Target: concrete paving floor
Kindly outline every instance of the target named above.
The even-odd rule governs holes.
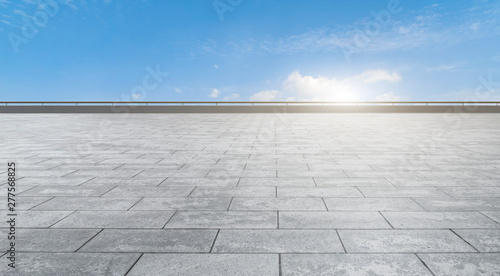
[[[7,162],[15,161],[17,169],[16,198],[16,269],[9,268],[7,256],[1,256],[0,275],[500,275],[500,114],[458,114],[441,114],[108,114],[0,114],[1,187],[2,221],[7,221]],[[8,249],[8,223],[2,223],[0,245]]]

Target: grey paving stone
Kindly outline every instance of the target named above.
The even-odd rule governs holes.
[[[500,197],[500,187],[441,187],[440,189],[446,193],[453,197]]]
[[[60,220],[64,218],[72,213],[71,211],[33,211],[29,210],[27,211],[18,211],[15,219],[16,221],[16,227],[27,228],[45,228],[49,227]],[[9,212],[5,211],[0,211],[0,216],[7,219]],[[0,227],[8,227],[7,223],[6,223]]]
[[[495,221],[500,225],[500,211],[482,211],[481,213],[485,215],[489,218]]]
[[[210,177],[253,177],[258,178],[263,177],[265,178],[276,177],[276,171],[253,171],[241,170],[237,171],[219,170],[212,170],[205,176]]]
[[[221,211],[223,210],[227,210],[231,201],[231,198],[143,198],[140,202],[135,205],[131,210],[217,210]]]
[[[123,276],[131,268],[135,261],[139,258],[140,254],[123,253],[119,254],[105,253],[20,253],[17,255],[18,263],[17,269],[13,269],[5,265],[0,266],[0,274],[7,276],[22,276],[45,275],[63,276],[74,275],[99,276],[105,275],[114,276]]]
[[[218,178],[205,178],[197,177],[199,178],[189,177],[169,177],[159,185],[161,186],[176,186],[174,185],[181,186],[210,186],[229,187],[238,185],[239,178],[235,177],[231,178],[224,177]]]
[[[175,253],[186,252],[194,253],[199,252],[209,252],[216,236],[218,230],[146,230],[124,229],[105,229],[98,235],[83,247],[79,252],[171,252]]]
[[[324,198],[324,201],[330,211],[426,211],[423,208],[410,198]]]
[[[163,182],[167,177],[145,178],[141,179],[129,178],[121,178],[117,177],[113,178],[101,178],[97,177],[89,181],[80,185],[80,186],[84,187],[95,186],[105,185],[110,186],[156,186]]]
[[[128,187],[118,187],[114,189],[103,195],[105,197],[186,197],[192,192],[195,187],[189,186],[177,186],[155,187],[135,187],[132,186]]]
[[[27,210],[29,209],[53,198],[54,197],[17,197],[19,198],[15,198],[16,208],[18,210]],[[7,197],[0,197],[0,202],[5,202],[5,208],[7,205]],[[7,209],[2,209],[5,210]]]
[[[403,178],[389,178],[388,180],[393,184],[398,187],[429,187],[435,186],[433,187],[440,186],[468,186],[466,182],[456,179],[423,179]]]
[[[171,211],[77,211],[51,227],[54,228],[162,228],[175,212]]]
[[[230,206],[230,210],[276,210],[308,210],[325,211],[327,210],[322,199],[320,198],[234,198]]]
[[[27,177],[23,178],[18,181],[21,185],[32,186],[52,186],[56,185],[67,186],[76,186],[86,182],[90,180],[96,176],[87,176],[77,177],[73,176],[69,177],[49,177],[35,176]]]
[[[312,177],[306,178],[308,177],[286,178],[281,177],[279,178],[242,178],[238,183],[239,187],[249,186],[258,187],[265,187],[286,186],[310,187],[315,187],[315,184]]]
[[[213,252],[226,253],[343,253],[344,251],[336,231],[332,230],[221,230],[214,245]]]
[[[64,186],[42,186],[33,188],[18,195],[21,196],[99,196],[103,194],[112,189],[112,187],[84,187]]]
[[[16,232],[16,237],[15,241],[16,245],[16,251],[23,252],[74,252],[99,232],[99,229],[18,229]],[[3,228],[0,232],[2,232],[3,236],[7,237],[8,230]]]
[[[330,275],[383,276],[388,276],[413,275],[417,276],[426,275],[432,275],[415,255],[411,254],[284,254],[281,258],[283,276],[294,275]]]
[[[277,190],[278,197],[363,197],[363,196],[356,187],[313,187],[309,188],[295,187],[278,187]]]
[[[441,191],[437,188],[433,187],[359,187],[362,193],[367,197],[450,197]]]
[[[500,229],[459,229],[453,231],[456,233],[468,242],[473,246],[480,252],[500,252]]]
[[[178,228],[212,228],[211,232],[233,228],[249,232],[270,229],[311,231],[315,230],[354,229],[372,231],[392,228],[379,213],[402,212],[395,222],[410,227],[423,227],[427,230],[452,230],[480,250],[496,252],[496,232],[500,225],[498,205],[500,182],[499,114],[468,114],[461,119],[462,126],[451,131],[441,114],[316,114],[174,114],[131,114],[126,118],[112,114],[5,114],[0,117],[0,123],[15,121],[20,123],[5,132],[0,132],[0,147],[4,156],[16,156],[21,168],[18,188],[19,234],[28,227],[69,230],[61,236],[68,240],[66,249],[73,249],[83,238],[68,241],[72,230],[96,231],[110,227],[136,228],[152,227],[159,232],[177,208],[194,209],[217,209],[219,212],[201,212],[189,217],[179,210]],[[385,255],[368,253],[349,269],[336,273],[369,274],[426,274],[411,264],[408,270],[398,270],[402,262],[376,262],[385,269],[373,264],[372,257]],[[77,219],[71,229],[63,229],[56,223],[71,213],[58,211],[36,211],[42,199],[56,197],[43,206],[54,204],[54,208],[85,208],[101,210],[85,216],[76,212]],[[124,215],[125,211],[115,211],[117,215],[101,215],[102,209],[123,209],[130,198],[147,198],[132,208],[156,209],[162,216],[138,215]],[[83,155],[74,150],[88,142],[81,138],[104,120],[111,122],[104,135]],[[313,205],[290,204],[296,198],[309,200],[305,196],[323,200],[330,211],[306,211]],[[244,208],[296,208],[296,211],[225,211],[230,201],[233,209],[241,202],[253,203]],[[351,262],[351,254],[334,254],[333,262],[320,262],[318,273],[302,270],[303,274],[317,275],[342,258],[342,264]],[[435,133],[445,133],[431,150],[422,151],[421,143],[434,137]],[[271,245],[289,244],[287,239],[279,239],[269,235],[267,251],[278,257]],[[364,193],[358,197],[324,196],[343,190],[357,190]],[[478,274],[482,271],[467,270],[467,266],[454,266],[447,274]],[[484,218],[463,216],[463,211],[479,211]],[[250,241],[247,248],[259,248],[263,237]],[[151,239],[144,242],[144,251],[154,241],[160,244],[168,240]],[[422,239],[430,245],[439,235]],[[6,189],[4,178],[0,178],[0,189]],[[44,188],[55,189],[46,195],[41,194]],[[414,216],[414,212],[427,213],[424,218]],[[394,246],[409,241],[394,239]],[[183,267],[190,261],[186,257],[178,266]],[[289,253],[281,253],[282,265]],[[488,256],[484,253],[474,252],[471,256]],[[472,259],[465,258],[464,264],[471,266]],[[430,213],[417,208],[416,201]],[[128,245],[129,239],[114,243]],[[155,243],[149,247],[154,250],[160,247]],[[4,137],[7,132],[17,138]],[[273,204],[260,204],[261,199]],[[312,260],[320,255],[310,254]],[[286,276],[286,266],[281,267]]]
[[[416,198],[415,201],[417,202],[427,210],[430,211],[500,211],[500,198],[488,198],[484,197],[482,198]]]
[[[419,256],[436,276],[451,275],[461,276],[478,275],[490,276],[497,275],[500,270],[500,253],[490,253],[488,254],[484,253],[482,254],[418,254]]]
[[[362,187],[363,186],[394,186],[384,178],[362,178],[364,177],[356,178],[340,178],[342,177],[335,178],[329,177],[325,178],[319,177],[315,177],[314,180],[317,186],[358,186]]]
[[[277,212],[249,212],[227,211],[178,211],[166,225],[165,228],[217,228],[215,229],[224,228],[277,228]]]
[[[279,227],[284,229],[288,228],[307,229],[321,228],[324,229],[361,229],[365,228],[372,229],[378,229],[391,228],[390,226],[378,212],[314,212],[279,212]]]
[[[291,177],[315,177],[313,178],[320,177],[348,177],[345,172],[341,170],[333,171],[335,170],[325,171],[303,171],[283,170],[279,170],[278,169],[277,174],[279,178],[284,177],[290,178]]]
[[[229,187],[225,188],[213,187],[198,187],[191,193],[190,197],[203,197],[207,198],[230,197],[276,197],[276,189],[273,187]]]
[[[384,216],[394,228],[500,228],[500,225],[489,219],[477,212],[381,212]]]
[[[127,210],[140,200],[140,198],[130,198],[120,197],[116,198],[106,197],[56,197],[32,209],[35,210],[58,210],[65,211],[88,210]]]
[[[275,276],[279,274],[279,260],[277,254],[144,254],[127,276],[134,276],[151,275],[166,276],[170,275],[175,276],[196,276],[200,275],[211,276],[229,275],[268,276]]]
[[[348,253],[414,253],[445,252],[476,252],[475,250],[454,233],[449,230],[338,230],[340,237]]]

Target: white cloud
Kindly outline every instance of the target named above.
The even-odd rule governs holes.
[[[310,76],[303,76],[297,71],[292,72],[284,82],[283,85],[285,91],[303,100],[345,101],[351,101],[360,100],[362,92],[366,90],[365,84],[385,81],[396,82],[401,80],[401,76],[397,73],[378,69],[379,70],[369,70],[357,75],[343,79],[331,78],[320,76],[316,77]]]
[[[231,52],[239,54],[254,52],[261,52],[277,54],[291,54],[307,52],[324,52],[339,51],[348,56],[363,52],[400,50],[405,51],[427,47],[447,47],[480,38],[494,37],[500,34],[498,13],[500,13],[500,5],[494,1],[482,1],[481,5],[470,3],[470,9],[461,10],[459,16],[446,11],[438,4],[426,5],[420,9],[408,12],[407,16],[393,15],[389,21],[373,35],[366,31],[366,27],[378,20],[371,13],[367,13],[365,17],[348,24],[328,26],[290,35],[273,37],[260,41],[254,39],[238,40],[230,40],[219,43],[228,46],[223,48],[211,47],[207,49],[202,46],[202,51],[207,54],[227,54]],[[211,40],[205,42],[210,45]]]
[[[136,94],[132,94],[132,96],[133,100],[137,100],[142,98],[144,96],[142,94],[138,93]]]
[[[447,71],[451,71],[457,69],[457,67],[460,65],[458,64],[444,64],[436,66],[427,68],[426,71],[430,72]]]
[[[216,69],[220,68],[219,67],[219,66],[215,64],[214,67]]]
[[[396,101],[400,101],[401,97],[397,95],[395,95],[392,91],[390,92],[376,96],[376,101],[391,101],[389,102]]]
[[[220,92],[218,89],[214,88],[212,91],[212,93],[208,96],[212,98],[217,98],[219,96]]]
[[[240,98],[240,95],[236,93],[234,93],[228,96],[224,97],[224,100],[227,101],[236,100]]]
[[[480,22],[476,22],[472,24],[471,24],[469,28],[473,30],[477,30],[480,26],[481,24]]]
[[[396,82],[401,80],[401,76],[398,73],[394,72],[391,73],[387,71],[379,69],[375,70],[369,70],[362,73],[359,77],[362,81],[366,83],[370,83],[382,81],[387,81]]]
[[[277,99],[281,94],[278,90],[267,90],[256,93],[250,96],[250,100],[253,101],[272,101]]]
[[[174,88],[174,89],[176,93],[180,93],[183,91],[179,88]]]

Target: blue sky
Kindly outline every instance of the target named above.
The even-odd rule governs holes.
[[[0,100],[67,101],[112,101],[128,100],[132,101],[319,100],[347,101],[352,100],[458,100],[487,101],[500,99],[500,1],[473,0],[435,1],[386,0],[382,1],[292,0],[153,0],[145,1],[115,0],[0,0]]]

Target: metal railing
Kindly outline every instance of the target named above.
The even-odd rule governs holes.
[[[500,102],[496,101],[465,101],[461,102],[453,101],[348,101],[337,102],[335,101],[259,101],[255,102],[241,101],[169,101],[152,101],[148,102],[132,101],[0,101],[0,105],[8,106],[31,105],[63,105],[67,106],[90,105],[108,105],[112,106],[119,105],[178,105],[182,106],[187,105],[253,105],[283,105],[287,106],[292,105],[319,105],[323,106],[328,105],[349,105],[353,106],[364,105],[418,105],[422,106],[437,105],[494,105],[499,106]]]

